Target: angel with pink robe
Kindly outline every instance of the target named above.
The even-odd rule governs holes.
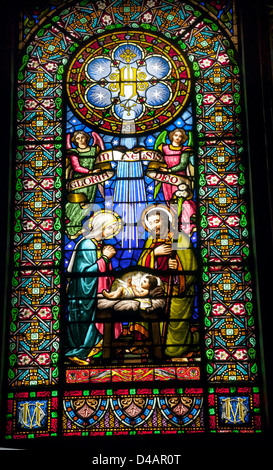
[[[184,145],[188,139],[188,137],[184,129],[180,128],[177,128],[169,133],[170,144],[166,143],[167,132],[165,131],[158,137],[156,148],[162,152],[164,157],[164,164],[160,167],[160,171],[173,174],[184,177],[189,182],[182,190],[176,186],[168,183],[162,183],[162,189],[167,206],[178,204],[178,216],[181,212],[181,228],[184,233],[191,234],[195,226],[192,215],[193,217],[196,212],[196,207],[194,202],[187,196],[193,192],[193,177],[194,169],[190,159],[193,153],[192,147]],[[158,193],[159,187],[158,186],[157,191]]]

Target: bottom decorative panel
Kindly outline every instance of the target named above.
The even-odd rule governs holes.
[[[83,435],[103,435],[168,433],[189,432],[204,432],[203,391],[200,389],[186,389],[171,389],[166,390],[144,389],[127,389],[115,391],[106,390],[67,392],[63,401],[63,431],[64,435],[78,436]]]
[[[185,387],[181,388],[127,388],[115,390],[111,388],[66,391],[59,403],[58,391],[31,391],[13,392],[8,395],[6,429],[6,439],[29,439],[47,437],[76,436],[95,436],[114,435],[203,433],[208,431],[214,433],[254,433],[262,431],[260,403],[260,393],[258,387],[243,387],[238,385],[231,387],[210,387],[208,393],[204,393],[202,388]],[[58,410],[62,406],[63,411],[58,416]]]

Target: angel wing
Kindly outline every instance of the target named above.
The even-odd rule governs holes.
[[[71,141],[71,134],[68,133],[66,137],[66,139],[67,149],[71,149],[72,148]]]
[[[154,149],[157,150],[160,144],[165,143],[166,143],[167,132],[166,130],[162,132],[161,132],[157,138],[155,142]]]
[[[70,174],[72,167],[70,158],[66,155],[66,179],[68,180],[70,176]],[[66,146],[67,150],[70,150],[72,148],[71,139],[71,134],[68,133],[66,137]]]
[[[189,135],[188,144],[189,147],[193,147],[193,135],[192,131],[189,131]]]
[[[95,146],[97,145],[101,150],[105,150],[105,148],[103,140],[97,133],[93,131],[91,134],[93,139],[93,145]],[[104,185],[100,183],[99,182],[98,187],[99,191],[103,198],[105,197],[105,194]]]
[[[166,142],[167,132],[166,130],[162,132],[161,132],[157,138],[155,142],[154,149],[157,150],[161,144],[165,144]],[[160,190],[162,183],[158,181],[155,180],[154,197],[155,200]]]
[[[191,182],[190,189],[193,190],[194,188],[194,155],[191,154],[189,158],[189,162],[186,171],[186,175],[190,177],[189,178]],[[189,136],[187,148],[191,151],[193,150],[193,135],[192,131],[189,131]]]
[[[93,144],[94,146],[97,145],[99,146],[101,150],[105,150],[105,148],[103,140],[97,133],[93,131],[91,134],[93,139]]]

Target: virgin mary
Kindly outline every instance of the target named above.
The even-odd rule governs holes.
[[[99,353],[102,349],[103,337],[103,324],[95,322],[95,318],[97,302],[97,294],[102,292],[103,289],[109,290],[112,282],[110,273],[112,269],[111,262],[112,257],[116,254],[115,248],[111,245],[104,244],[103,240],[114,237],[120,231],[121,227],[120,219],[118,215],[112,212],[101,211],[94,214],[90,220],[89,227],[90,229],[76,245],[74,250],[67,270],[71,275],[68,286],[67,329],[67,334],[66,355],[71,360],[83,365],[90,363],[90,358]],[[116,322],[115,327],[115,337],[119,336],[122,330],[122,324]]]

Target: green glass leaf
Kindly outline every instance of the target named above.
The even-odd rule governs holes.
[[[250,348],[248,351],[248,356],[249,354],[250,359],[255,359],[256,355],[256,350],[254,348]]]
[[[245,178],[243,173],[240,173],[239,177],[239,181],[238,179],[240,185],[245,185]]]
[[[55,378],[59,376],[59,370],[56,366],[56,368],[54,368],[52,372],[52,376]]]
[[[16,189],[17,191],[21,191],[23,188],[23,187],[22,183],[20,179],[18,179],[16,183]]]
[[[13,321],[16,321],[18,314],[19,310],[18,312],[18,308],[13,308],[11,311],[11,316]]]
[[[59,230],[61,229],[61,223],[59,219],[56,219],[54,226],[54,229],[58,231]]]
[[[41,29],[37,32],[37,36],[40,37],[42,37],[44,34],[44,29],[43,28]]]
[[[16,330],[16,326],[12,321],[10,324],[10,331],[14,333]]]
[[[13,297],[11,300],[11,304],[14,308],[15,307],[18,301],[18,298],[17,297]]]
[[[238,104],[240,100],[240,94],[238,93],[234,93],[233,97],[234,97],[235,104]]]
[[[207,227],[208,223],[207,219],[204,215],[203,217],[202,215],[200,224],[202,228],[203,228]]]
[[[251,279],[251,275],[249,271],[248,271],[245,276],[245,279],[248,283]]]
[[[206,179],[204,175],[202,174],[199,179],[199,184],[202,186],[206,186]]]
[[[19,233],[20,231],[21,233],[22,227],[20,221],[16,221],[14,228],[15,232]]]
[[[17,358],[18,357],[14,354],[12,354],[12,356],[11,354],[9,358],[10,366],[12,367],[16,364]]]
[[[59,295],[55,295],[53,298],[53,299],[55,303],[55,304],[59,305],[60,301],[60,296]]]
[[[17,287],[19,283],[17,279],[15,278],[17,277],[13,277],[12,280],[12,285],[13,287]]]
[[[243,216],[242,214],[240,221],[240,225],[243,227],[247,226],[247,219],[244,214]]]
[[[59,321],[57,320],[53,325],[53,329],[56,331],[59,330]]]
[[[208,349],[206,352],[206,355],[208,359],[209,360],[211,361],[213,359],[214,355],[214,351],[212,349]]]
[[[58,361],[59,356],[58,353],[55,352],[51,354],[51,360],[54,366],[55,365],[56,365]]]
[[[249,292],[245,292],[247,293],[245,294],[248,299],[248,300],[252,300],[252,293],[248,291]]]
[[[57,177],[55,181],[54,187],[57,189],[61,188],[62,184],[60,177]]]
[[[55,236],[56,241],[57,241],[61,240],[62,236],[61,232],[58,231]]]
[[[58,275],[54,280],[54,284],[57,285],[61,284],[60,283],[60,276]]]
[[[196,101],[199,106],[202,104],[203,98],[202,94],[198,93],[196,96]]]
[[[64,66],[62,65],[61,64],[58,68],[57,73],[59,74],[63,74],[64,72]]]
[[[8,374],[8,378],[11,380],[13,380],[15,376],[15,373],[10,369],[9,368]]]
[[[183,42],[181,42],[180,47],[182,50],[185,50],[187,47],[185,43]]]
[[[209,303],[205,303],[204,306],[205,315],[207,316],[210,315],[212,309],[212,305]]]
[[[207,364],[207,370],[208,374],[212,374],[214,370],[212,366],[209,364]]]
[[[21,99],[21,100],[18,101],[18,107],[20,111],[22,111],[24,107],[25,101]]]
[[[53,318],[56,319],[58,318],[59,313],[60,309],[59,306],[53,306],[52,309]]]
[[[55,351],[58,351],[59,349],[59,345],[58,341],[54,341],[52,344],[53,347]]]
[[[249,249],[246,247],[244,247],[243,250],[242,250],[246,257],[247,256],[248,258],[249,254]]]

